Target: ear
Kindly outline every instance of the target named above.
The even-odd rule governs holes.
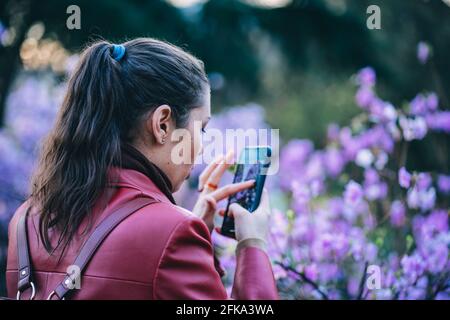
[[[154,110],[150,117],[146,120],[147,129],[150,129],[155,139],[156,143],[160,144],[164,144],[168,140],[170,131],[172,130],[172,114],[170,106],[166,105],[161,105]]]

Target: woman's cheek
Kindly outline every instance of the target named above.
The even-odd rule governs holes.
[[[195,160],[200,153],[202,148],[201,134],[196,132],[195,132],[193,136],[193,140],[191,154],[191,163],[194,164]]]

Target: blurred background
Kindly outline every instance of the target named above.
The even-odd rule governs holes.
[[[420,92],[435,92],[439,98],[441,110],[449,110],[450,76],[450,3],[446,0],[193,0],[99,0],[95,1],[55,0],[36,1],[28,0],[5,0],[0,2],[0,295],[5,293],[4,275],[6,256],[7,228],[10,217],[29,191],[29,177],[34,167],[40,140],[51,127],[65,88],[65,82],[81,51],[89,42],[102,38],[117,42],[136,37],[148,36],[166,40],[186,49],[204,61],[211,84],[213,112],[236,123],[237,110],[246,110],[252,116],[244,118],[279,130],[284,145],[292,139],[309,139],[317,149],[328,144],[330,122],[342,127],[361,112],[355,101],[357,79],[354,75],[362,68],[370,66],[376,71],[378,94],[397,108],[402,109]],[[408,153],[408,166],[411,170],[436,171],[449,174],[449,136],[439,136],[431,143],[411,143]],[[369,30],[366,25],[368,6],[374,4],[381,8],[381,30]],[[76,4],[81,10],[81,29],[70,30],[66,27],[67,7]]]

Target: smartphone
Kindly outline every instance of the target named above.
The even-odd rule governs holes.
[[[234,219],[228,215],[229,207],[232,203],[237,203],[250,212],[255,211],[259,205],[266,178],[267,172],[270,166],[270,161],[272,152],[270,147],[266,146],[258,146],[256,147],[247,147],[243,149],[236,165],[235,173],[233,183],[243,182],[249,180],[255,180],[255,183],[253,187],[242,191],[230,196],[228,200],[228,203],[225,211],[221,229],[221,234],[235,239],[235,230]]]

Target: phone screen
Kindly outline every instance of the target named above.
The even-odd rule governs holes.
[[[243,182],[250,180],[255,180],[255,183],[253,187],[237,193],[229,197],[227,207],[224,216],[221,232],[222,234],[230,237],[234,237],[234,220],[228,216],[228,212],[229,206],[233,203],[237,203],[250,212],[254,211],[258,208],[260,201],[267,171],[270,165],[270,161],[271,151],[270,147],[248,147],[243,150],[237,163],[233,183]]]
[[[256,183],[255,186],[237,193],[229,197],[229,203],[238,203],[243,207],[251,212],[255,210],[254,205],[256,202],[256,194],[257,196]],[[255,182],[260,174],[261,164],[238,164],[236,168],[234,183],[242,182],[250,180],[255,180]]]

